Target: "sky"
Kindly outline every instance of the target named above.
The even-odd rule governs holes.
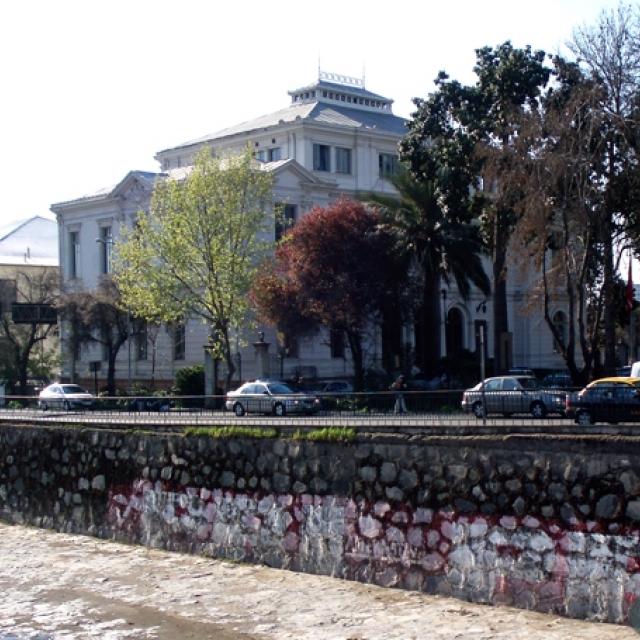
[[[425,97],[434,89],[433,80],[441,69],[462,82],[472,83],[476,48],[510,41],[517,47],[528,45],[551,53],[562,52],[576,27],[594,24],[602,11],[617,8],[618,0],[483,0],[452,0],[437,3],[427,0],[324,0],[320,2],[234,0],[11,0],[0,3],[0,72],[2,95],[0,103],[0,178],[2,182],[0,225],[35,215],[51,216],[50,204],[74,199],[118,182],[132,169],[157,171],[156,152],[288,106],[288,91],[314,82],[321,70],[365,79],[366,88],[394,100],[394,114],[407,117],[412,113],[412,97]]]

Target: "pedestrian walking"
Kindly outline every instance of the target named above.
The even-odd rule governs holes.
[[[405,401],[403,391],[407,390],[407,386],[403,375],[401,373],[391,386],[390,389],[395,392],[394,414],[400,414],[407,413],[407,409]]]

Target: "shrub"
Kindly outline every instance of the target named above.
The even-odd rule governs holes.
[[[334,442],[351,442],[356,439],[357,433],[354,428],[340,427],[326,427],[324,428],[307,431],[297,431],[292,435],[292,439],[297,440],[323,441]]]
[[[229,426],[225,427],[193,427],[185,430],[185,435],[190,436],[204,436],[221,439],[236,438],[275,438],[279,435],[277,430],[272,428],[248,427],[244,426]]]
[[[205,377],[204,368],[201,364],[179,369],[176,373],[174,391],[175,395],[182,396],[204,396],[205,384]],[[204,398],[188,398],[180,402],[185,407],[202,407],[204,404]]]

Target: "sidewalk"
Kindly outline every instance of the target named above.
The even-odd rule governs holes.
[[[483,606],[419,593],[382,588],[318,576],[307,575],[111,543],[85,537],[0,524],[0,640],[117,640],[121,639],[188,640],[423,640],[455,639],[636,640],[640,635],[628,627],[583,622],[514,609]]]

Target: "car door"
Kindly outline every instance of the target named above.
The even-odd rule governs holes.
[[[255,400],[255,411],[262,413],[271,413],[271,397],[266,385],[259,383],[255,385],[256,389]]]
[[[615,385],[606,383],[608,384],[596,385],[594,389],[596,391],[590,396],[592,414],[597,420],[609,422],[614,422],[618,421],[618,412],[616,408],[616,401],[615,397],[616,391]]]
[[[242,392],[241,402],[244,406],[246,412],[253,412],[257,411],[258,405],[256,396],[257,396],[257,384],[251,384],[246,387]]]
[[[484,386],[486,407],[487,413],[503,413],[502,390],[502,378],[494,378],[486,382]]]
[[[614,418],[616,422],[640,422],[640,390],[632,386],[620,384],[616,386],[614,397],[614,402],[612,408]]]
[[[522,388],[517,379],[508,377],[503,379],[502,383],[502,413],[508,414],[515,413],[521,413],[526,410],[524,409],[525,393]]]
[[[63,395],[61,387],[58,385],[54,386],[50,387],[50,395],[48,399],[49,403],[53,406],[63,407]]]

